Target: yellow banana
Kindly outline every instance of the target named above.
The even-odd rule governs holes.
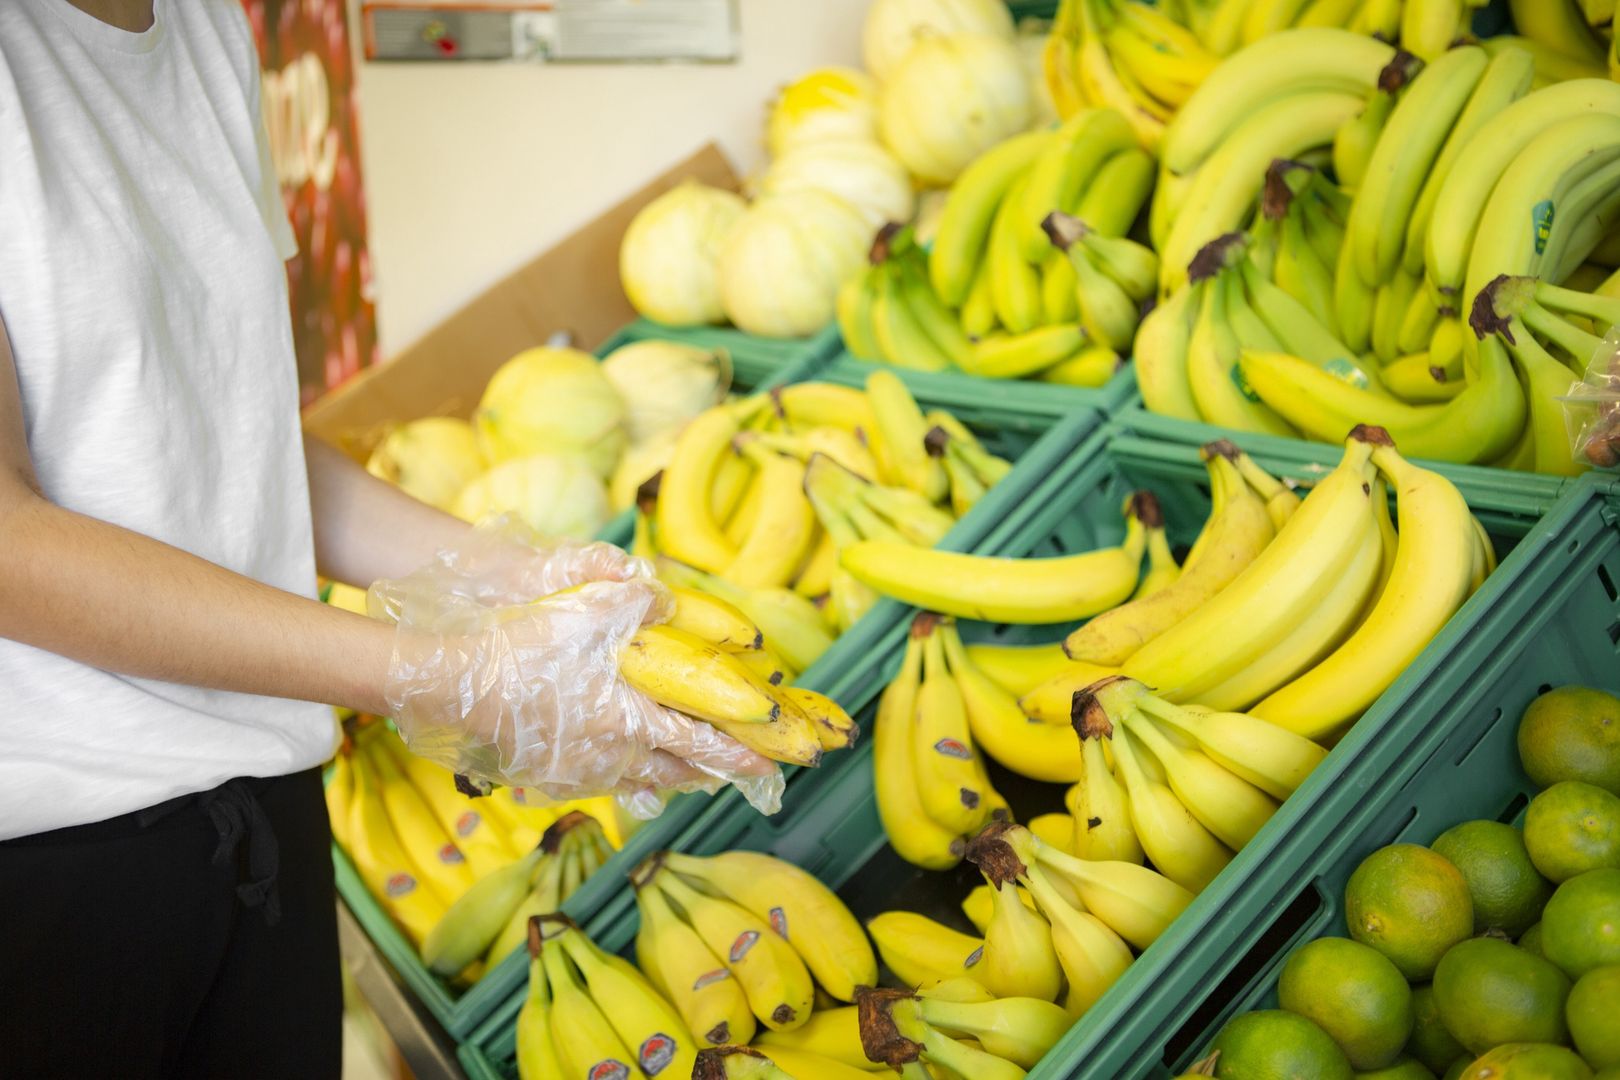
[[[756,1022],[740,983],[691,926],[677,916],[660,889],[644,885],[637,886],[636,897],[641,923],[635,952],[642,971],[677,1009],[688,1029],[694,1032],[700,1044],[714,1046],[749,1042],[756,1030]]]
[[[914,398],[901,380],[891,372],[879,371],[869,375],[866,381],[867,396],[884,449],[892,469],[892,479],[937,503],[947,495],[947,485],[942,466],[928,454],[924,443],[928,428]]]
[[[1085,775],[1065,793],[1065,804],[1074,821],[1074,835],[1068,849],[1080,858],[1101,862],[1119,862],[1140,865],[1146,857],[1130,815],[1129,796],[1124,786],[1108,766],[1101,740],[1093,738],[1081,740]]]
[[[882,351],[877,339],[873,319],[874,302],[877,290],[877,268],[868,267],[844,282],[837,293],[836,314],[841,335],[846,347],[858,358],[871,362],[880,362],[883,358]]]
[[[633,1076],[637,1069],[635,1056],[626,1046],[597,1002],[586,991],[564,949],[552,936],[544,942],[540,950],[552,998],[549,1013],[551,1041],[565,1076]]]
[[[908,641],[899,672],[883,693],[877,709],[873,747],[874,793],[879,815],[891,845],[902,858],[926,869],[949,869],[960,861],[963,845],[961,835],[937,824],[924,812],[918,791],[917,768],[912,749],[912,730],[922,666],[922,636],[914,630]]]
[[[961,693],[973,739],[984,752],[1010,770],[1027,777],[1048,782],[1071,783],[1079,779],[1083,770],[1078,742],[1068,724],[1048,724],[1029,720],[1019,707],[1017,699],[985,676],[970,660],[953,623],[947,623],[935,633],[942,634],[949,667]]]
[[[883,1066],[867,1059],[861,1043],[856,1005],[815,1011],[804,1025],[787,1032],[763,1031],[753,1044],[769,1056],[780,1050],[795,1051],[802,1054],[811,1054],[854,1068],[869,1072],[879,1071]]]
[[[1232,493],[1219,512],[1210,518],[1207,537],[1199,559],[1184,570],[1174,583],[1151,596],[1132,601],[1096,617],[1069,635],[1063,646],[1070,658],[1102,666],[1119,667],[1146,643],[1171,628],[1231,583],[1264,549],[1275,533],[1264,503],[1243,480],[1224,446],[1210,454],[1207,464],[1214,483],[1217,472]]]
[[[729,651],[751,651],[763,648],[763,635],[757,625],[730,603],[696,589],[683,586],[671,586],[671,592],[675,600],[674,614],[667,625],[694,635]]]
[[[867,929],[885,966],[906,986],[917,987],[968,974],[981,962],[984,946],[983,940],[956,931],[922,915],[904,911],[890,911],[878,915],[867,923]]]
[[[999,622],[1042,623],[1081,618],[1109,608],[1128,597],[1136,586],[1145,538],[1142,525],[1133,513],[1127,520],[1126,537],[1120,546],[1060,558],[1014,559],[920,550],[909,545],[865,541],[843,551],[840,565],[881,593],[909,603],[956,616]]]
[[[1127,943],[1095,916],[1072,906],[1056,888],[1039,865],[1023,864],[1021,882],[1029,889],[1040,909],[1050,922],[1053,945],[1067,982],[1064,1006],[1070,1017],[1078,1018],[1100,999],[1132,962],[1133,957]]]
[[[731,454],[731,442],[740,429],[737,411],[725,404],[706,410],[688,424],[679,437],[659,485],[656,516],[660,547],[675,558],[714,573],[724,569],[737,554],[711,507],[716,474],[722,460]]]
[[[448,905],[453,905],[477,880],[460,849],[448,836],[423,797],[409,781],[393,756],[379,745],[379,740],[372,740],[362,752],[375,770],[380,796],[396,835],[422,880]]]
[[[421,943],[439,923],[446,910],[445,904],[419,878],[390,823],[382,800],[375,772],[369,761],[357,756],[351,760],[354,784],[348,825],[349,853],[368,889],[414,942]]]
[[[1019,696],[1072,667],[1060,644],[1027,645],[984,643],[972,643],[965,646],[966,660],[975,668],[1011,694]]]
[[[817,537],[817,522],[814,510],[804,493],[805,466],[794,458],[771,451],[752,441],[743,441],[739,445],[756,467],[755,485],[761,492],[758,514],[736,554],[721,575],[742,588],[786,586],[809,552]]]
[[[1018,242],[1018,214],[1028,177],[1015,182],[1007,198],[998,211],[991,230],[986,257],[989,265],[991,296],[998,321],[1013,333],[1023,333],[1040,325],[1043,314],[1040,276],[1035,264],[1025,260]]]
[[[1212,835],[1234,851],[1241,849],[1277,811],[1278,803],[1266,794],[1220,765],[1199,750],[1186,748],[1168,736],[1150,720],[1133,711],[1121,717],[1125,729],[1158,759],[1167,776],[1171,791]]]
[[[974,972],[976,978],[997,998],[1029,997],[1049,1002],[1056,997],[1062,985],[1063,973],[1053,946],[1051,927],[1044,918],[1021,902],[1016,878],[1001,879],[992,875],[993,869],[980,865],[992,887],[992,916],[985,930],[985,945],[983,959]],[[970,844],[969,856],[977,849]]]
[[[542,947],[538,927],[531,929],[525,923],[525,934],[530,942],[529,981],[523,1004],[516,1021],[516,1061],[519,1080],[564,1080],[565,1074],[558,1059],[550,1029],[551,991],[540,954]]]
[[[707,883],[770,924],[774,931],[793,944],[820,985],[839,1001],[853,1000],[855,987],[877,983],[877,959],[860,925],[837,896],[814,876],[789,862],[756,852],[731,851],[702,859],[670,851],[663,858],[674,871]]]
[[[1068,1030],[1072,1022],[1065,1010],[1047,1001],[1029,997],[1013,997],[991,1002],[963,1003],[944,1000],[924,994],[920,998],[920,1012],[924,1021],[933,1027],[956,1036],[976,1040],[985,1052],[1024,1068],[1032,1068]]]
[[[1202,307],[1205,282],[1177,289],[1146,315],[1138,328],[1133,362],[1144,404],[1150,411],[1186,420],[1197,421],[1201,419],[1188,377],[1188,351],[1194,323]]]
[[[575,964],[592,998],[610,1006],[604,1013],[626,1048],[630,1050],[641,1073],[651,1077],[666,1073],[671,1077],[689,1076],[695,1062],[697,1047],[680,1016],[654,989],[633,965],[621,957],[603,951],[576,927],[571,927],[553,940],[551,947],[562,947]]]
[[[998,335],[985,338],[977,343],[971,359],[964,367],[969,373],[988,378],[1019,378],[1046,370],[1075,355],[1087,343],[1088,335],[1078,324],[1070,323],[1043,326],[1021,334]]]
[[[1086,109],[1068,118],[1031,166],[1019,195],[1014,225],[1019,252],[1027,263],[1040,264],[1052,249],[1040,224],[1051,211],[1073,208],[1106,161],[1119,152],[1135,145],[1135,137],[1124,117],[1110,109]]]
[[[1205,711],[1176,706],[1152,694],[1138,698],[1138,709],[1195,742],[1210,758],[1279,800],[1289,797],[1327,754],[1322,747],[1280,725],[1243,713]]]
[[[770,649],[778,653],[797,671],[806,671],[831,644],[833,639],[814,604],[806,598],[786,589],[745,589],[717,577],[700,572],[668,559],[660,559],[657,565],[660,577],[668,583],[686,585],[721,598],[745,613],[761,630]]]
[[[989,818],[989,783],[975,755],[962,693],[947,667],[942,628],[937,625],[925,634],[923,671],[912,728],[912,759],[917,772],[917,787],[921,804],[928,817],[956,834],[967,835],[977,831]]]
[[[687,920],[743,987],[755,1017],[772,1030],[791,1030],[809,1018],[814,996],[811,977],[795,948],[771,930],[770,926],[733,901],[701,893],[667,869],[654,876],[652,883],[682,908]]]
[[[477,800],[471,799],[457,790],[452,772],[410,752],[398,738],[390,733],[380,733],[378,738],[428,804],[442,828],[462,852],[475,878],[481,878],[507,864],[522,853],[507,842],[496,825],[484,816]]]
[[[1138,145],[1114,154],[1103,164],[1076,206],[1074,213],[1103,236],[1124,236],[1129,232],[1153,190],[1156,166],[1153,156]]]

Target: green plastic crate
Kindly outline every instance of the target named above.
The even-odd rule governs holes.
[[[900,377],[915,394],[928,393],[943,401],[976,402],[1009,414],[1034,417],[1059,416],[1083,409],[1093,409],[1108,418],[1140,403],[1133,366],[1126,362],[1102,388],[1075,387],[1028,380],[982,378],[957,371],[928,372],[861,360],[846,350],[834,357],[818,375],[821,380],[863,387],[867,377],[874,371],[889,371]]]
[[[1452,661],[1412,688],[1403,708],[1398,741],[1363,741],[1357,766],[1324,802],[1313,827],[1288,838],[1287,873],[1265,871],[1254,884],[1270,896],[1254,913],[1236,951],[1223,951],[1222,959],[1235,961],[1227,972],[1218,970],[1171,1015],[1155,1015],[1143,1040],[1154,1069],[1136,1075],[1167,1076],[1199,1055],[1231,1015],[1276,1005],[1276,985],[1281,967],[1294,946],[1320,936],[1344,936],[1343,890],[1358,863],[1378,847],[1397,842],[1426,844],[1455,823],[1480,818],[1516,823],[1536,788],[1522,770],[1516,744],[1518,720],[1531,700],[1550,687],[1580,683],[1620,693],[1620,482],[1592,477],[1571,488],[1562,502],[1492,580],[1489,609],[1478,613]]]
[[[1101,414],[1086,409],[1060,419],[1055,412],[1037,417],[916,391],[923,408],[948,407],[994,451],[1017,461],[1014,471],[1000,482],[944,537],[941,548],[970,551],[999,521],[1016,512],[1030,489],[1061,466],[1101,424]],[[525,980],[526,970],[520,953],[509,956],[464,993],[458,994],[423,965],[415,949],[364,886],[345,854],[334,846],[340,894],[389,963],[451,1036],[461,1041]],[[563,911],[584,921],[620,893],[624,873],[649,852],[673,845],[681,831],[701,815],[719,805],[729,813],[754,814],[736,791],[727,788],[714,796],[695,794],[675,797],[660,817],[644,825],[609,863],[568,901]],[[883,599],[799,678],[799,684],[843,699],[845,680],[868,664],[868,655],[907,614],[905,606]],[[807,776],[853,768],[848,754],[830,754],[820,770],[788,770],[789,795]],[[618,543],[629,542],[629,524],[620,536],[606,530],[600,537]],[[814,373],[808,361],[799,361],[798,374]],[[784,382],[796,373],[786,369],[777,373]],[[632,337],[615,338],[605,349]]]
[[[810,870],[836,889],[859,918],[898,908],[920,911],[966,930],[958,904],[980,877],[970,865],[945,874],[919,870],[894,855],[883,835],[871,785],[869,741],[850,751],[846,768],[805,771],[788,789],[782,811],[769,819],[717,801],[674,844],[680,850],[704,854],[739,847],[770,851]],[[1190,543],[1208,510],[1207,476],[1193,446],[1167,446],[1112,429],[1096,432],[1079,452],[1047,476],[975,550],[1008,556],[1053,555],[1116,543],[1123,532],[1118,509],[1128,491],[1146,486],[1158,493],[1174,541]],[[1279,838],[1298,828],[1333,790],[1332,776],[1352,765],[1354,751],[1335,753],[1153,949],[1149,950],[1032,1076],[1081,1075],[1072,1062],[1092,1062],[1145,1014],[1139,999],[1163,984],[1208,988],[1200,965],[1188,959],[1206,935],[1221,940],[1245,926],[1247,883],[1272,863]],[[1532,530],[1552,500],[1544,491],[1533,498],[1493,491],[1484,469],[1451,474],[1504,552]],[[870,723],[878,695],[897,669],[912,609],[907,609],[870,652],[870,661],[846,679],[838,700],[864,724]],[[464,1052],[484,1076],[512,1076],[513,1023],[522,998],[518,994],[477,1031]],[[993,779],[1020,819],[1061,808],[1062,786],[1023,780],[990,763]],[[632,892],[624,886],[585,928],[607,948],[625,950],[634,937],[637,920]],[[1449,653],[1441,639],[1374,708],[1344,743],[1368,740],[1393,721],[1392,697]],[[1307,485],[1332,465],[1332,448],[1318,446],[1316,455],[1278,457],[1254,447],[1256,460],[1276,474]],[[1068,627],[1013,627],[963,622],[964,635],[974,640],[1052,641]],[[1142,1053],[1118,1055],[1115,1065],[1082,1075],[1124,1077]],[[1454,623],[1487,607],[1489,586]]]

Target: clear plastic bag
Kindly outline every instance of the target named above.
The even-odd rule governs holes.
[[[508,517],[469,533],[467,543],[404,578],[376,582],[367,597],[371,613],[396,623],[395,645],[386,694],[399,730],[413,752],[476,780],[539,791],[557,801],[611,793],[636,817],[655,817],[672,791],[714,791],[730,782],[762,813],[779,809],[783,785],[779,766],[712,727],[661,706],[628,686],[618,674],[617,651],[640,625],[667,620],[673,602],[648,563],[606,543],[542,539]]]
[[[1575,461],[1598,468],[1613,469],[1620,464],[1620,327],[1608,331],[1602,346],[1591,359],[1581,380],[1573,384],[1568,394],[1561,397],[1566,425]]]

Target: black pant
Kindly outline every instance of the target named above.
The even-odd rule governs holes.
[[[110,820],[0,843],[0,1077],[108,1077],[337,1078],[340,1073],[342,1004],[329,828],[317,769],[292,776],[231,781],[215,790]]]

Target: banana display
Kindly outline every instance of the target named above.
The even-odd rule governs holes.
[[[1060,623],[1090,617],[1054,647],[964,647],[952,621],[927,612],[917,618],[899,672],[878,705],[873,755],[878,806],[891,842],[900,855],[925,868],[946,869],[962,858],[964,841],[1003,805],[984,771],[981,752],[1023,777],[1074,784],[1067,801],[1076,819],[1111,822],[1079,849],[1113,858],[1140,856],[1118,816],[1096,808],[1125,805],[1130,779],[1148,782],[1157,774],[1148,756],[1174,751],[1175,742],[1142,736],[1146,753],[1106,752],[1070,731],[1076,692],[1119,673],[1151,686],[1162,700],[1226,714],[1246,711],[1278,742],[1334,741],[1409,665],[1494,566],[1494,552],[1456,487],[1445,477],[1404,460],[1381,429],[1358,427],[1347,441],[1344,459],[1302,499],[1224,439],[1203,448],[1212,496],[1211,514],[1180,568],[1165,547],[1157,502],[1144,492],[1130,498],[1123,544],[1080,555],[1019,559],[927,552],[901,553],[873,543],[848,551],[845,565],[872,588],[935,612],[999,622]]]
[[[1156,412],[1251,431],[1337,442],[1356,423],[1379,424],[1412,456],[1563,474],[1579,472],[1559,399],[1607,352],[1600,337],[1620,316],[1609,236],[1620,208],[1620,168],[1612,162],[1620,121],[1620,88],[1604,77],[1546,77],[1540,51],[1514,40],[1400,51],[1345,31],[1292,30],[1268,36],[1222,63],[1178,114],[1163,142],[1150,230],[1161,258],[1161,303],[1146,319],[1135,341],[1135,361],[1145,404]],[[1559,3],[1514,5],[1528,42],[1553,39]],[[1501,305],[1526,288],[1486,290],[1500,277],[1533,279],[1543,290],[1519,321]],[[1567,42],[1596,33],[1567,21]]]
[[[527,806],[521,789],[500,789],[475,800],[462,793],[452,773],[410,752],[396,734],[378,722],[359,731],[351,751],[337,755],[325,792],[334,838],[352,858],[369,890],[417,946],[428,969],[459,986],[471,984],[524,943],[528,916],[556,911],[612,855],[620,835],[611,799],[602,798],[555,806]]]
[[[863,542],[880,541],[911,547],[933,547],[1012,467],[984,447],[971,430],[945,410],[924,411],[897,375],[879,370],[868,377],[864,390],[825,383],[801,383],[715,407],[699,417],[679,437],[669,466],[643,489],[633,552],[655,559],[662,579],[678,589],[679,607],[716,609],[714,641],[777,689],[789,685],[870,608],[878,597],[839,565],[840,552]],[[704,634],[704,630],[676,615],[676,627]]]
[[[924,254],[909,227],[888,226],[877,235],[869,269],[844,284],[837,311],[846,346],[859,358],[925,370],[955,369],[986,378],[1030,378],[1070,385],[1100,387],[1113,375],[1130,343],[1142,305],[1153,293],[1158,261],[1150,249],[1124,237],[1146,203],[1153,179],[1153,158],[1136,144],[1126,119],[1112,109],[1092,109],[1073,116],[1060,127],[1017,135],[977,157],[949,189],[932,232],[931,250]]]

